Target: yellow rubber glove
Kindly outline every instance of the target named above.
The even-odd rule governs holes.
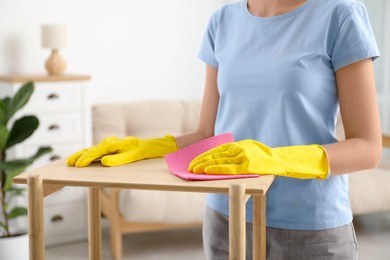
[[[166,135],[165,137],[161,138],[142,139],[132,136],[121,139],[114,137],[108,137],[96,145],[86,149],[84,149],[73,154],[67,158],[67,166],[83,167],[88,165],[95,160],[100,159],[102,164],[106,166],[116,166],[125,164],[144,159],[163,157],[164,155],[178,150],[178,146],[174,137],[170,135]]]
[[[324,148],[319,145],[311,145],[295,146],[271,148],[259,142],[252,140],[241,141],[224,144],[210,150],[198,156],[191,161],[188,168],[189,172],[197,173],[216,174],[271,174],[288,177],[304,179],[309,179],[313,178],[324,179],[328,178],[329,168],[329,162]]]

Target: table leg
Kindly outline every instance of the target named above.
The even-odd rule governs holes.
[[[245,259],[245,247],[246,243],[245,226],[246,222],[245,215],[245,186],[244,182],[239,184],[232,184],[229,188],[229,260],[238,260]]]
[[[44,234],[44,224],[43,201],[43,184],[42,177],[37,175],[29,175],[27,178],[28,205],[28,217],[29,239],[29,260],[45,260]]]
[[[265,195],[253,195],[253,260],[266,260],[266,199]]]
[[[101,218],[100,213],[101,215],[100,204],[100,197],[99,188],[89,188],[88,201],[88,225],[89,247],[89,260],[101,260]]]

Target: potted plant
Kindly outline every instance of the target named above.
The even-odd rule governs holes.
[[[7,158],[7,151],[15,145],[24,141],[32,135],[39,125],[39,121],[37,117],[33,115],[25,115],[15,119],[16,112],[20,110],[29,100],[34,90],[34,82],[27,82],[17,91],[13,97],[6,97],[0,100],[0,204],[0,259],[23,259],[25,254],[28,256],[28,238],[25,232],[15,231],[10,224],[11,221],[27,214],[27,210],[25,207],[16,205],[16,197],[24,195],[24,189],[13,185],[12,181],[14,177],[20,174],[37,159],[43,155],[52,151],[51,147],[39,147],[36,153],[28,158]],[[27,247],[22,256],[16,256],[17,252],[24,251],[18,246],[12,249],[10,243],[21,242]]]

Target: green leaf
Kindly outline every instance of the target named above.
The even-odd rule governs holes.
[[[23,172],[24,172],[27,167],[27,166],[23,167],[22,167],[14,169],[10,171],[6,171],[6,175],[4,184],[3,185],[3,190],[7,192],[12,188],[12,182],[14,177],[17,176]]]
[[[5,162],[0,162],[0,170],[4,170],[11,171],[15,170],[21,167],[23,167],[25,168],[31,164],[37,159],[45,154],[49,153],[53,151],[51,147],[40,147],[35,154],[30,157],[26,159],[22,159],[12,160]]]
[[[10,108],[11,100],[11,98],[10,97],[6,97],[2,100],[4,104],[4,115],[3,124],[6,125],[7,125],[8,121],[7,115]]]
[[[32,163],[33,162],[29,159],[17,159],[19,160],[15,160],[4,162],[0,162],[0,170],[6,170],[11,171],[21,167],[26,167]]]
[[[31,96],[34,90],[34,83],[31,81],[24,83],[23,85],[16,93],[7,107],[6,114],[6,121],[8,122],[9,119],[20,109],[27,103]]]
[[[11,129],[6,146],[6,148],[10,148],[14,145],[23,141],[32,135],[34,131],[38,128],[39,124],[39,120],[34,116],[25,116],[15,121]]]
[[[8,218],[11,219],[13,219],[17,217],[27,215],[27,209],[24,207],[16,207],[11,210],[12,211],[8,214]]]
[[[0,227],[4,229],[5,231],[6,227],[4,223],[0,221]],[[1,231],[0,233],[1,234]],[[0,236],[1,238],[1,235]]]
[[[9,133],[7,127],[4,125],[0,125],[0,148],[2,151],[5,147],[9,136]]]
[[[5,125],[5,118],[6,110],[6,106],[3,100],[0,100],[0,124]]]
[[[37,159],[45,154],[52,152],[52,148],[50,147],[40,147],[35,154],[30,157],[26,159],[21,159],[4,162],[0,162],[0,170],[5,170],[6,172],[6,176],[5,181],[3,184],[3,188],[6,192],[7,191],[12,188],[12,181],[14,177],[20,174],[30,165]]]
[[[26,190],[26,188],[16,187],[18,186],[12,186],[9,190],[9,192],[15,193],[17,195],[22,195]]]
[[[34,155],[29,158],[29,160],[33,160],[34,161],[45,154],[52,152],[53,150],[52,148],[48,146],[43,146],[45,147],[40,147],[36,153]]]

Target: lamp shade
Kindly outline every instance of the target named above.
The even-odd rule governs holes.
[[[67,29],[65,25],[42,25],[41,29],[42,45],[43,48],[59,49],[66,48],[67,46]]]

